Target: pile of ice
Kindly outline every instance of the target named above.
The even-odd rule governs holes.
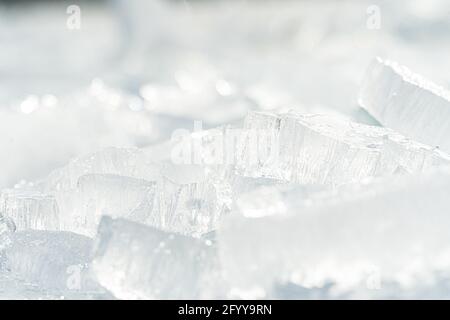
[[[74,159],[41,180],[19,183],[0,192],[0,280],[4,285],[0,292],[1,297],[159,299],[239,298],[434,297],[446,291],[450,264],[450,216],[450,157],[445,139],[449,136],[450,108],[449,94],[426,80],[393,63],[376,60],[367,73],[361,92],[360,104],[386,127],[362,124],[334,114],[305,114],[297,112],[249,112],[242,126],[227,125],[213,129],[175,132],[170,141],[141,148],[107,147]]]

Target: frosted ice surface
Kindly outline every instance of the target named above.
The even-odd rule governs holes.
[[[254,177],[266,177],[304,184],[323,184],[335,186],[351,182],[356,182],[368,177],[392,174],[398,172],[419,172],[433,166],[445,163],[449,163],[450,157],[446,154],[426,145],[417,143],[402,136],[389,129],[356,123],[337,116],[324,114],[299,114],[293,113],[277,114],[265,112],[252,112],[246,117],[244,128],[249,136],[253,139],[243,139],[243,160],[238,166],[238,170],[244,175]]]
[[[11,272],[0,272],[0,300],[16,300],[20,299],[25,300],[40,300],[44,299],[51,300],[60,300],[64,299],[75,300],[102,299],[112,299],[113,297],[111,294],[102,289],[84,291],[65,288],[47,288],[41,285],[25,281],[15,274]]]
[[[262,184],[249,189],[245,192],[236,195],[234,199],[235,201],[234,207],[235,211],[245,217],[254,218],[268,216],[301,212],[306,207],[321,203],[325,199],[329,199],[332,195],[331,191],[323,186],[316,186],[306,185],[302,186],[292,185]]]
[[[0,214],[0,235],[9,232],[15,232],[17,227],[16,226],[12,219],[7,217]]]
[[[86,237],[68,232],[27,230],[29,231],[20,231],[10,234],[11,241],[9,245],[4,249],[3,254],[5,261],[3,272],[8,272],[13,274],[28,282],[50,289],[85,290],[97,290],[98,286],[91,280],[89,280],[87,264],[90,262],[92,246],[92,240]]]
[[[0,201],[0,215],[2,212],[4,216],[9,218],[15,225],[18,230],[30,229],[45,230],[59,230],[59,215],[58,206],[54,197],[40,192],[21,188],[15,189],[6,189],[1,192]]]
[[[418,141],[434,146],[438,146],[443,150],[450,152],[450,120],[450,92],[434,84],[420,75],[415,74],[405,67],[391,61],[386,61],[378,58],[369,66],[360,90],[359,104],[384,125],[394,129]]]
[[[22,188],[6,189],[1,192],[0,212],[13,221],[18,230],[34,229],[39,230],[62,230],[75,232],[90,236],[95,235],[101,215],[106,214],[116,217],[126,217],[133,220],[144,222],[149,213],[143,211],[143,215],[137,215],[133,213],[142,203],[153,203],[155,195],[155,183],[147,180],[110,174],[88,174],[80,177],[75,188],[68,190],[60,190],[45,194],[37,190]]]
[[[88,155],[74,159],[67,165],[52,172],[47,178],[40,181],[31,187],[23,187],[3,190],[0,201],[0,210],[14,221],[18,229],[59,230],[72,231],[91,236],[95,233],[101,214],[107,213],[114,216],[118,215],[131,218],[130,213],[136,209],[144,200],[148,201],[152,197],[153,181],[159,177],[160,167],[151,161],[143,150],[135,148],[120,148],[110,147]],[[134,216],[138,219],[143,217]]]
[[[435,271],[447,272],[450,262],[450,237],[448,232],[450,201],[448,194],[450,187],[450,170],[444,168],[414,176],[396,176],[382,179],[374,183],[344,189],[341,195],[331,196],[329,200],[302,210],[256,218],[250,218],[237,215],[229,216],[218,232],[219,251],[225,275],[237,295],[253,293],[253,297],[265,296],[277,283],[292,282],[307,288],[320,287],[332,282],[340,290],[350,289],[354,286],[378,278],[404,288],[415,285]]]
[[[105,216],[101,221],[96,241],[95,257],[93,261],[93,269],[100,284],[106,288],[118,298],[129,299],[184,299],[201,297],[202,286],[204,285],[213,260],[214,250],[203,240],[197,239],[166,232],[147,226],[122,219],[114,220]]]

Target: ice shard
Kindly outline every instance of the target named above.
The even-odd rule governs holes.
[[[93,261],[93,270],[99,283],[120,299],[190,299],[202,297],[202,289],[206,284],[214,259],[214,250],[208,241],[166,232],[147,226],[122,219],[112,219],[108,217],[104,217],[101,222],[95,243],[95,257]]]
[[[450,120],[450,92],[419,75],[414,73],[407,68],[394,62],[378,58],[369,66],[360,90],[359,104],[382,124],[418,141],[432,146],[436,146],[447,152],[450,152]]]
[[[450,266],[450,236],[448,232],[450,205],[448,194],[450,187],[450,172],[448,167],[414,176],[405,175],[379,179],[373,183],[350,187],[311,207],[303,207],[299,210],[290,209],[286,214],[277,214],[256,218],[251,218],[240,215],[229,216],[218,231],[218,246],[225,277],[235,292],[242,294],[254,293],[253,297],[261,297],[270,293],[274,285],[291,282],[309,288],[319,288],[331,283],[339,290],[350,290],[355,286],[370,280],[372,276],[378,277],[382,283],[393,283],[403,288],[416,284],[437,272],[447,273]]]
[[[8,272],[13,274],[28,282],[50,289],[59,289],[79,291],[80,290],[96,290],[100,287],[89,277],[88,266],[91,258],[92,240],[83,236],[68,232],[27,230],[29,231],[20,231],[10,234],[10,243],[2,252],[5,261],[4,265],[4,269]]]
[[[241,160],[237,167],[238,172],[245,176],[256,177],[264,177],[304,184],[320,184],[336,186],[352,182],[357,182],[369,177],[387,175],[399,172],[419,172],[431,167],[442,164],[449,163],[450,156],[432,147],[408,139],[389,129],[361,124],[352,122],[342,117],[326,114],[305,114],[291,113],[277,114],[265,112],[251,112],[245,120],[244,131],[248,137],[241,140],[240,156]]]

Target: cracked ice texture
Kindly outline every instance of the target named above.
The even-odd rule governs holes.
[[[106,213],[115,216],[134,218],[131,214],[142,202],[154,196],[154,182],[145,180],[144,178],[155,179],[159,176],[159,167],[149,161],[145,153],[139,149],[110,147],[88,155],[74,159],[68,165],[52,172],[49,176],[32,187],[16,188],[2,192],[0,207],[4,214],[15,222],[19,230],[27,229],[72,231],[89,236],[95,235],[101,215]],[[138,219],[143,217],[134,216]]]
[[[57,193],[57,198],[60,209],[61,230],[68,230],[91,236],[95,235],[97,227],[102,215],[109,215],[113,217],[122,217],[144,223],[147,213],[139,216],[133,212],[144,202],[153,200],[155,196],[155,183],[147,180],[110,174],[89,174],[80,177],[76,188],[73,193]]]
[[[143,223],[169,231],[198,235],[211,231],[216,227],[222,213],[226,211],[226,202],[220,194],[221,183],[208,175],[203,167],[195,165],[175,165],[165,162],[152,162],[153,149],[146,152],[136,149],[107,148],[97,153],[74,160],[67,166],[55,172],[42,183],[45,189],[54,194],[61,207],[61,216],[63,221],[68,221],[62,229],[93,235],[97,227],[101,214],[124,218]]]
[[[100,224],[95,246],[95,256],[92,264],[94,272],[99,283],[120,299],[178,299],[197,298],[201,296],[201,289],[205,282],[213,260],[213,250],[205,241],[176,234],[166,232],[147,226],[122,219],[112,219],[104,216]]]
[[[202,166],[194,165],[179,165],[165,164],[161,172],[162,176],[157,183],[155,201],[142,206],[136,210],[135,214],[142,215],[148,212],[146,223],[152,226],[168,231],[189,235],[199,236],[215,229],[218,225],[222,216],[228,212],[229,208],[229,195],[225,189],[224,182],[218,181],[215,177],[208,174]]]
[[[450,159],[449,155],[429,146],[410,140],[389,129],[356,123],[337,116],[325,114],[305,114],[289,113],[279,114],[264,112],[251,112],[245,119],[244,130],[248,130],[250,137],[255,132],[254,141],[245,138],[241,149],[243,162],[238,165],[237,169],[243,175],[253,177],[265,177],[298,183],[317,184],[322,184],[334,186],[360,181],[368,177],[387,175],[402,172],[415,172],[424,170],[437,165],[448,163]],[[257,158],[251,159],[253,154],[257,154]]]
[[[71,276],[75,277],[80,276],[80,279],[74,279],[82,285],[89,285],[92,290],[96,285],[88,282],[87,277],[86,266],[90,262],[92,246],[92,240],[86,237],[76,234],[68,232],[46,231],[29,230],[25,231],[20,231],[10,234],[10,244],[4,249],[3,254],[5,261],[5,270],[27,281],[47,288],[70,289],[83,289],[80,287],[76,288],[71,286]]]
[[[445,151],[450,152],[450,92],[419,75],[414,73],[407,68],[391,61],[387,61],[377,58],[370,66],[367,71],[360,91],[359,104],[384,125],[394,129],[420,142],[439,147]]]
[[[379,179],[372,184],[364,184],[358,187],[353,186],[309,208],[303,207],[291,208],[288,214],[254,218],[247,218],[237,215],[229,217],[218,231],[219,252],[225,275],[233,288],[237,288],[243,292],[262,292],[267,294],[278,283],[291,282],[306,287],[321,287],[330,283],[335,284],[338,289],[346,290],[370,280],[371,275],[378,276],[383,280],[405,288],[419,285],[421,280],[433,276],[433,272],[447,272],[450,262],[450,236],[448,232],[450,201],[448,194],[450,187],[450,172],[447,167],[415,176],[405,175]]]
[[[30,229],[45,230],[59,230],[60,225],[58,205],[54,197],[34,190],[20,189],[6,189],[1,192],[0,201],[0,213],[12,220],[18,230]]]
[[[15,222],[19,230],[31,229],[46,230],[60,230],[76,232],[88,236],[94,236],[101,216],[105,214],[117,218],[121,217],[170,231],[197,236],[214,230],[218,225],[221,215],[228,212],[230,196],[225,182],[206,172],[205,168],[199,165],[173,165],[165,159],[155,163],[149,160],[148,152],[136,149],[107,148],[93,154],[74,159],[65,167],[55,170],[49,177],[30,186],[19,186],[13,189],[7,189],[2,192],[0,210]]]

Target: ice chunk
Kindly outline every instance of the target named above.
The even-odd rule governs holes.
[[[433,166],[449,162],[450,156],[431,147],[410,140],[389,129],[355,123],[337,116],[322,114],[298,114],[294,113],[276,114],[264,112],[253,112],[246,117],[244,128],[251,139],[243,139],[242,149],[243,157],[237,168],[239,172],[246,176],[255,177],[266,177],[305,184],[323,184],[335,186],[351,182],[360,181],[365,178],[374,176],[387,175],[402,171],[409,172],[421,171]]]
[[[360,91],[359,104],[385,126],[392,128],[405,135],[423,143],[439,147],[446,152],[450,152],[450,120],[450,92],[436,85],[419,75],[415,74],[405,67],[391,61],[387,61],[377,58],[368,69]]]
[[[14,223],[11,219],[0,214],[0,251],[8,245],[11,243],[10,236],[11,233],[16,231],[16,227]],[[3,259],[3,255],[0,253],[0,270],[2,265],[4,263]]]
[[[106,214],[114,217],[125,216],[132,211],[145,199],[154,197],[155,182],[146,181],[146,180],[107,174],[91,174],[80,177],[78,184],[78,190],[83,203],[93,211],[99,214]]]
[[[95,290],[97,286],[94,281],[89,279],[87,267],[91,257],[92,244],[92,240],[83,236],[68,232],[27,230],[10,234],[11,242],[4,250],[5,266],[6,271],[14,274],[18,276],[23,280],[48,288],[74,290]]]
[[[168,231],[175,232],[187,235],[193,235],[198,236],[216,229],[222,216],[228,212],[230,208],[230,194],[227,188],[227,182],[220,180],[212,174],[208,174],[205,167],[198,165],[174,165],[166,162],[161,173],[161,177],[157,182],[154,201],[143,202],[141,206],[134,211],[132,215],[147,217],[145,222],[150,225]]]
[[[136,149],[122,149],[110,148],[93,155],[76,159],[65,167],[56,171],[48,178],[31,187],[7,190],[3,194],[0,208],[17,223],[19,230],[28,229],[59,230],[70,231],[89,236],[94,236],[101,215],[107,214],[113,217],[121,217],[147,224],[166,230],[192,235],[200,235],[215,229],[222,215],[229,210],[230,201],[228,184],[212,170],[202,165],[173,164],[166,160],[156,164],[147,159],[146,152]],[[119,175],[110,172],[119,172],[130,176]],[[141,174],[152,181],[139,178]]]
[[[139,179],[110,174],[88,174],[80,177],[76,189],[69,191],[62,191],[56,192],[56,196],[60,209],[60,213],[61,229],[75,232],[90,236],[94,236],[96,232],[101,216],[106,214],[115,217],[123,217],[142,222],[144,222],[150,212],[142,212],[141,216],[133,212],[145,202],[152,205],[155,197],[155,182]]]
[[[0,212],[13,221],[19,230],[31,229],[40,230],[61,230],[75,232],[94,237],[101,215],[106,214],[116,217],[126,217],[133,220],[144,222],[150,212],[142,212],[141,216],[133,212],[141,206],[149,202],[152,207],[155,195],[155,182],[134,178],[110,174],[88,174],[80,177],[76,187],[68,190],[63,189],[55,191],[51,194],[45,194],[39,191],[27,188],[6,189],[2,192],[0,204]]]
[[[43,230],[59,230],[60,225],[59,222],[58,206],[54,197],[40,192],[27,189],[17,188],[19,189],[6,189],[2,191],[0,199],[0,212],[14,222],[15,226],[18,230],[32,229]]]
[[[93,261],[93,269],[100,284],[106,288],[118,298],[125,299],[190,299],[202,297],[202,289],[213,261],[213,248],[205,241],[184,236],[165,232],[140,224],[121,219],[114,220],[105,216],[101,221],[96,241],[95,257]]]
[[[11,219],[0,214],[0,235],[9,232],[14,232],[16,231],[16,227],[15,223]]]
[[[307,288],[321,287],[329,283],[334,284],[338,291],[348,289],[377,277],[384,283],[393,283],[404,288],[412,285],[435,272],[447,272],[450,265],[450,236],[448,232],[450,201],[448,194],[450,187],[450,172],[448,168],[438,170],[415,176],[392,176],[373,183],[347,189],[314,206],[304,207],[300,210],[288,209],[287,214],[278,214],[257,218],[247,218],[240,215],[229,216],[218,231],[218,245],[224,273],[235,293],[241,294],[254,292],[254,297],[265,296],[277,283],[292,282]]]
[[[70,300],[113,299],[113,296],[103,289],[82,291],[84,289],[78,290],[63,288],[47,288],[44,286],[29,282],[20,278],[20,277],[11,272],[0,272],[0,300],[59,300],[63,299]]]

